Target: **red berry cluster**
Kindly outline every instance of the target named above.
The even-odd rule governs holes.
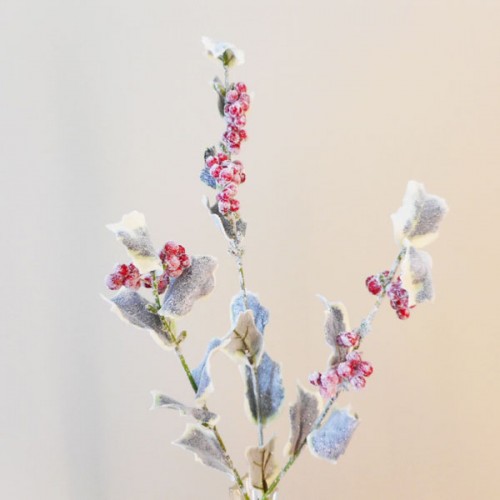
[[[136,266],[132,263],[128,264],[117,264],[113,272],[106,277],[106,286],[112,290],[117,290],[124,286],[124,287],[136,290],[140,288],[141,284],[141,276]]]
[[[223,141],[231,153],[239,153],[241,142],[247,139],[247,134],[244,128],[246,124],[246,114],[250,105],[250,97],[247,91],[246,84],[239,82],[230,86],[225,95],[224,112],[224,116],[227,123],[227,128],[223,135]]]
[[[172,241],[168,241],[159,253],[160,260],[162,261],[167,276],[171,278],[177,278],[182,274],[184,270],[190,267],[191,263],[191,258],[187,255],[184,247]]]
[[[179,277],[191,264],[191,259],[186,253],[184,247],[172,241],[168,241],[164,246],[158,255],[163,264],[164,271],[158,278],[157,284],[159,294],[164,293],[170,283],[170,279]],[[153,279],[151,274],[141,275],[138,268],[132,263],[128,264],[118,264],[113,272],[106,277],[106,284],[109,289],[114,290],[118,290],[123,286],[135,290],[139,289],[142,285],[146,288],[153,288]]]
[[[238,185],[244,183],[246,179],[243,164],[238,160],[231,160],[225,153],[216,154],[211,154],[205,157],[205,163],[211,175],[215,180],[219,191],[216,197],[217,198],[219,210],[224,216],[231,212],[235,212],[239,210],[240,204],[236,197],[238,190]]]
[[[391,283],[387,291],[387,294],[390,300],[391,307],[396,311],[398,318],[403,320],[410,318],[409,297],[408,292],[402,286],[401,279],[399,276],[396,281]]]
[[[373,372],[373,366],[368,361],[363,361],[359,352],[354,351],[347,354],[344,362],[339,363],[335,368],[337,374],[341,381],[347,381],[353,385],[357,389],[363,388],[366,383],[366,377],[369,377]]]
[[[402,286],[401,278],[399,276],[396,281],[389,283],[389,271],[385,271],[377,275],[370,276],[366,279],[365,283],[370,293],[377,295],[384,289],[387,289],[387,294],[390,300],[391,307],[395,310],[400,320],[401,319],[406,319],[410,317],[409,299],[408,292]]]

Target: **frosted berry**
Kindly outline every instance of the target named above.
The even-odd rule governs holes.
[[[378,295],[382,290],[382,286],[381,284],[378,276],[371,276],[366,279],[365,283],[370,293],[374,295]]]
[[[360,337],[358,333],[354,332],[342,332],[337,336],[336,340],[338,345],[344,347],[356,347],[358,346],[360,341]]]
[[[239,82],[235,84],[235,88],[238,93],[243,93],[247,92],[247,88],[245,83],[241,82]]]

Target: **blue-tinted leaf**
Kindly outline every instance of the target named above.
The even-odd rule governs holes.
[[[216,203],[211,207],[208,198],[204,197],[204,203],[207,207],[215,223],[223,233],[228,240],[237,243],[241,242],[245,235],[247,224],[237,215],[233,213],[233,214],[226,216],[221,214],[218,208],[218,204]]]
[[[190,267],[184,271],[182,275],[172,281],[164,297],[163,305],[159,312],[163,315],[182,316],[190,312],[196,300],[209,294],[215,288],[215,279],[214,274],[217,264],[215,258],[207,256],[192,257],[192,262]]]
[[[235,325],[239,315],[246,310],[249,309],[253,311],[254,321],[257,328],[262,334],[269,320],[269,312],[260,302],[257,295],[247,291],[247,296],[246,305],[243,293],[241,292],[232,299],[231,306],[231,320],[233,325]]]
[[[210,187],[214,189],[216,188],[216,181],[212,175],[210,174],[210,170],[208,167],[204,167],[201,172],[200,174],[200,178],[202,182],[203,182]]]
[[[196,398],[204,398],[214,390],[211,378],[210,369],[210,360],[213,353],[219,348],[222,343],[222,339],[215,338],[210,341],[204,358],[200,364],[196,368],[192,370],[192,374],[198,387]]]
[[[308,441],[310,451],[316,456],[334,462],[345,452],[354,431],[358,424],[358,420],[356,416],[351,414],[347,409],[333,411],[328,420],[320,429],[316,430],[309,434]]]
[[[259,403],[260,415],[262,423],[266,424],[272,417],[276,416],[280,409],[284,399],[284,391],[280,367],[279,364],[272,360],[268,354],[264,352],[257,368],[257,372],[256,376],[259,396]],[[245,377],[247,389],[246,393],[248,406],[252,418],[257,422],[257,412],[256,399],[254,389],[252,367],[245,365]]]

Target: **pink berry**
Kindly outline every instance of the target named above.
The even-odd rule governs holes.
[[[225,182],[229,182],[233,181],[233,177],[234,175],[233,171],[231,167],[227,167],[222,170],[219,176],[220,179]]]
[[[229,90],[226,95],[226,102],[231,103],[233,103],[238,100],[239,96],[239,92],[238,91],[233,89],[234,90]]]
[[[242,129],[240,130],[239,131],[239,136],[242,141],[247,139],[247,134],[246,130]]]
[[[150,274],[143,276],[142,280],[144,287],[148,289],[152,288],[153,284],[152,278],[151,274]]]
[[[377,276],[371,276],[366,279],[365,283],[370,293],[374,295],[378,295],[382,290],[382,286]]]
[[[235,84],[235,88],[237,92],[241,94],[242,93],[246,93],[247,91],[246,83],[245,85],[243,82],[239,82]]]
[[[170,280],[170,279],[167,273],[164,273],[159,277],[158,282],[158,292],[159,294],[163,294],[166,290],[169,284]]]
[[[346,362],[342,362],[337,366],[336,371],[338,375],[341,379],[348,378],[350,378],[352,374],[352,369],[350,363]]]
[[[176,270],[168,271],[168,276],[172,278],[176,278],[180,276],[182,274],[183,270],[184,269],[178,269]]]
[[[218,204],[218,208],[221,214],[226,215],[230,212],[231,208],[229,201],[219,201]]]
[[[243,113],[242,108],[239,102],[235,102],[237,103],[234,103],[229,106],[227,114],[232,118],[238,117]]]
[[[373,372],[373,367],[370,363],[366,361],[362,361],[359,365],[358,369],[360,370],[363,375],[363,376],[367,377],[371,375]]]
[[[356,375],[350,379],[350,383],[357,389],[365,388],[366,382],[365,378],[361,375]]]
[[[172,241],[168,241],[165,245],[164,249],[165,247],[166,252],[171,253],[175,253],[178,251],[179,247],[180,246],[176,243]]]
[[[222,167],[218,164],[216,164],[210,168],[210,172],[211,176],[215,179],[218,179],[222,170]]]
[[[238,211],[240,207],[240,203],[239,201],[235,199],[231,199],[229,203],[230,203],[230,209],[233,213],[234,212]]]
[[[189,256],[185,254],[180,257],[180,261],[181,265],[183,268],[186,268],[190,267],[191,263],[191,260]]]
[[[217,158],[213,156],[207,156],[209,157],[205,158],[205,162],[206,166],[210,168],[213,166],[218,164],[219,163]]]
[[[228,156],[227,155],[223,153],[219,153],[218,156],[219,163],[223,163],[223,162],[228,160]]]
[[[246,116],[243,114],[242,114],[235,119],[234,122],[238,127],[244,127],[246,124]]]
[[[123,277],[118,274],[113,273],[106,276],[106,280],[105,282],[107,287],[111,290],[116,290],[120,289],[123,285]]]
[[[123,282],[124,286],[128,288],[135,289],[141,288],[140,287],[140,275],[139,271],[133,263],[131,263],[128,267],[128,274],[125,278]]]
[[[167,261],[168,267],[171,270],[177,270],[180,266],[180,262],[179,258],[175,255],[171,255],[168,259]]]

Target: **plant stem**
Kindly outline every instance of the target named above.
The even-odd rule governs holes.
[[[241,253],[239,253],[236,257],[237,267],[238,265],[238,271],[240,279],[240,288],[243,295],[244,304],[246,309],[248,309],[248,299],[246,287],[245,276],[243,265],[243,262]]]
[[[362,338],[371,331],[372,322],[378,312],[383,301],[387,293],[387,290],[395,275],[406,252],[405,248],[402,248],[392,265],[387,278],[387,282],[382,291],[378,296],[376,301],[370,312],[360,324],[359,331]],[[291,467],[299,456],[307,441],[307,436],[300,445],[295,454],[291,456],[262,498],[262,500],[268,500],[270,495],[277,487],[279,483],[286,473]],[[338,390],[337,393],[329,399],[321,413],[316,420],[309,434],[320,428],[322,424],[340,393]]]
[[[167,319],[160,315],[164,329],[174,344],[176,354],[195,394],[198,392],[198,387],[191,370],[183,354],[180,343],[171,327],[171,325]],[[235,466],[228,452],[225,444],[216,426],[208,423],[201,424],[206,428],[212,431],[222,450],[226,463],[232,472],[240,490],[244,500],[251,500],[245,489],[241,476]],[[154,272],[152,273],[153,289],[153,293],[158,310],[161,306],[158,290],[158,282]],[[203,404],[204,408],[208,410],[207,404]]]

